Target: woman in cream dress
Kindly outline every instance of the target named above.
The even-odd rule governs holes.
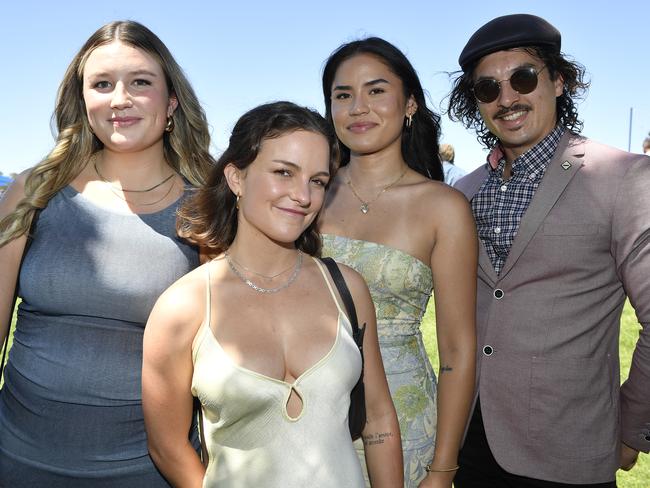
[[[314,224],[339,157],[336,138],[326,121],[317,113],[283,101],[252,109],[235,124],[229,147],[216,165],[206,187],[180,210],[179,233],[202,247],[215,258],[180,280],[162,294],[150,317],[144,338],[143,399],[151,456],[173,486],[233,488],[364,487],[363,474],[352,444],[348,424],[349,395],[361,372],[361,357],[351,334],[350,321],[342,309],[328,273],[314,256],[320,251],[320,239]],[[393,488],[402,484],[402,458],[398,423],[385,378],[377,341],[374,308],[362,276],[344,266],[340,267],[356,304],[359,324],[366,324],[364,345],[367,421],[363,433],[375,440],[366,450],[373,486]],[[203,415],[201,424],[207,460],[207,470],[187,440],[194,395],[200,400]]]

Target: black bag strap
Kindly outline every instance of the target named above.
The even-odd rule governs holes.
[[[3,377],[5,361],[8,349],[9,335],[11,331],[11,324],[18,296],[18,278],[17,278],[14,290],[14,295],[7,320],[8,327],[3,346],[2,357],[0,364],[0,378]],[[33,235],[41,209],[37,209],[34,213],[24,248],[19,267],[19,273],[26,254],[33,240]]]
[[[200,440],[200,449],[201,447],[200,458],[202,463],[204,467],[208,467],[209,456],[206,443],[204,429],[203,417],[202,406],[198,400],[196,402],[198,409],[198,425]]]
[[[363,352],[363,337],[365,330],[365,323],[362,328],[359,328],[355,305],[348,287],[336,262],[330,257],[322,257],[321,260],[327,267],[346,309],[352,328],[353,334],[353,338],[360,351]]]

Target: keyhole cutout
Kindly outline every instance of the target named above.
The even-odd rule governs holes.
[[[297,389],[292,385],[287,399],[286,406],[286,411],[287,417],[291,420],[295,421],[299,419],[303,413],[304,405],[303,399]]]

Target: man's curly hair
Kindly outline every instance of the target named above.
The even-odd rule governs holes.
[[[650,132],[647,137],[644,139],[643,144],[643,151],[646,152],[649,150],[650,150]]]
[[[552,80],[556,80],[559,74],[564,80],[564,87],[562,95],[556,98],[557,123],[574,132],[579,133],[583,127],[583,122],[578,118],[577,103],[584,95],[589,86],[589,82],[585,80],[585,68],[580,64],[567,58],[564,54],[542,46],[532,46],[519,48],[542,61],[547,68]],[[492,148],[498,142],[498,138],[488,130],[480,113],[477,101],[472,91],[474,71],[480,59],[468,67],[467,72],[458,71],[454,80],[452,90],[448,96],[449,102],[447,113],[452,121],[461,122],[465,127],[476,131],[478,141],[488,148]]]

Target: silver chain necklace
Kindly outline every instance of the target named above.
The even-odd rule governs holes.
[[[301,269],[303,258],[303,254],[301,250],[298,250],[298,255],[296,264],[293,273],[286,282],[279,286],[274,288],[265,288],[257,285],[249,279],[242,275],[235,265],[234,260],[227,251],[224,254],[225,258],[234,274],[247,285],[259,293],[276,293],[290,286],[296,279]]]
[[[236,260],[230,255],[228,255],[229,259],[233,264],[247,272],[253,274],[262,278],[266,280],[270,281],[286,273],[290,270],[295,267],[295,264],[290,266],[282,271],[278,273],[269,276],[255,271],[247,267],[240,263]]]

